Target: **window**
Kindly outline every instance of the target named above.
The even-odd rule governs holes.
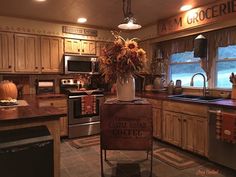
[[[230,83],[229,78],[231,73],[234,72],[235,74],[236,70],[236,45],[230,45],[232,46],[223,47],[219,47],[218,50],[218,59],[216,62],[216,71],[217,75],[216,76],[216,87],[221,88],[230,88],[232,87],[232,83]]]
[[[196,73],[199,72],[204,74],[205,76],[205,73],[201,67],[200,66],[200,58],[194,58],[193,52],[182,52],[184,53],[180,53],[172,54],[170,60],[170,79],[176,82],[178,79],[182,81],[182,86],[190,86],[191,77]],[[203,80],[202,76],[196,76],[194,79],[194,87],[202,87],[203,85]]]

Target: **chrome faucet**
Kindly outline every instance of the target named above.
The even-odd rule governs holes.
[[[194,85],[194,81],[193,80],[196,75],[201,75],[203,78],[203,96],[206,96],[206,79],[204,75],[205,74],[199,73],[195,73],[192,77],[191,79],[190,86],[193,86]]]

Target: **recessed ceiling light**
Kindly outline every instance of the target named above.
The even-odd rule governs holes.
[[[87,19],[82,17],[83,18],[78,18],[77,22],[80,23],[84,23],[88,20]]]
[[[180,11],[186,11],[192,9],[192,5],[183,5],[182,7],[181,5]]]
[[[33,1],[40,2],[44,2],[48,0],[35,0]]]

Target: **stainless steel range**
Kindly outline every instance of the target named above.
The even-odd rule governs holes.
[[[62,90],[67,93],[68,97],[68,122],[69,138],[73,138],[78,137],[91,135],[100,133],[100,109],[99,111],[100,106],[104,101],[104,95],[102,91],[97,89],[93,90],[80,90],[76,87],[77,83],[75,80],[71,80],[67,79],[67,81],[63,80],[61,82],[61,91],[63,92]]]

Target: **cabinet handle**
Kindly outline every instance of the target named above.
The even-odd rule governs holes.
[[[12,66],[10,65],[8,66],[9,70]]]
[[[44,67],[41,68],[44,69]]]

